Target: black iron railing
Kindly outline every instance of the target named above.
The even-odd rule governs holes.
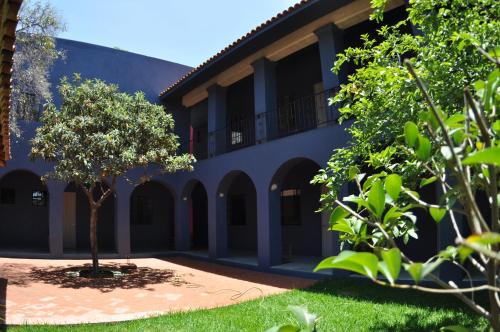
[[[255,117],[250,116],[233,118],[227,122],[227,126],[212,132],[208,136],[209,157],[228,152],[255,144],[256,141],[255,132],[256,123],[260,133],[261,128],[265,127],[265,140],[271,140],[287,136],[335,123],[339,120],[338,106],[329,105],[329,101],[339,90],[335,88],[311,95],[300,97],[278,106],[276,110],[269,112],[257,114]],[[261,137],[258,137],[260,143]]]
[[[267,135],[267,139],[274,139],[313,129],[331,123],[337,122],[338,118],[337,106],[329,105],[329,101],[338,91],[338,89],[331,89],[319,93],[298,98],[278,106],[277,110],[265,114],[268,131]]]
[[[220,129],[209,133],[209,138],[208,142],[209,146],[209,156],[212,156],[235,150],[255,144],[255,118],[252,116],[244,116],[242,117],[235,117],[228,120],[226,127]]]

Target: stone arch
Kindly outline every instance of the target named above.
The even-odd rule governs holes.
[[[66,252],[86,252],[90,250],[90,209],[87,197],[81,188],[73,182],[66,185],[63,195],[63,250]],[[116,225],[116,192],[107,198],[99,209],[98,214],[97,230],[98,248],[100,253],[111,252],[116,252],[115,223]],[[100,190],[107,190],[108,184],[104,182],[102,186],[98,185],[94,190],[94,196],[100,195]]]
[[[130,199],[130,240],[132,252],[146,252],[168,250],[174,249],[175,243],[175,196],[171,189],[163,183],[155,180],[151,180],[136,187],[131,194]]]
[[[29,170],[21,169],[17,169],[4,174],[0,179],[0,248],[5,249],[39,251],[48,252],[49,248],[49,194],[47,186],[41,181],[40,176]]]

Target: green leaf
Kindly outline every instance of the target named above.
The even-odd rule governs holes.
[[[357,174],[359,174],[359,168],[356,166],[351,166],[350,165],[348,174],[349,176],[349,180],[353,180],[355,179]]]
[[[426,162],[429,158],[431,154],[431,144],[428,138],[427,138],[423,136],[419,136],[418,139],[418,146],[416,152],[417,157],[421,160]]]
[[[400,176],[397,174],[391,174],[386,178],[385,183],[385,188],[390,197],[394,200],[397,200],[401,191],[402,184],[402,180]]]
[[[500,234],[492,232],[487,232],[479,235],[475,235],[475,234],[468,237],[467,237],[466,241],[472,243],[478,243],[484,245],[488,245],[500,243]]]
[[[370,206],[373,213],[379,218],[381,217],[384,211],[385,205],[385,193],[383,188],[382,183],[378,178],[373,183],[371,188],[368,194],[368,203]]]
[[[436,269],[443,261],[442,259],[436,259],[436,260],[424,263],[422,269],[422,278],[423,278]]]
[[[452,127],[455,125],[465,121],[465,117],[464,115],[460,113],[455,113],[457,114],[454,114],[447,119],[446,118],[445,124]]]
[[[466,165],[477,164],[491,164],[496,166],[500,166],[500,147],[491,147],[475,153],[466,158],[462,163]]]
[[[408,121],[410,122],[406,122],[404,129],[405,138],[406,144],[410,147],[414,147],[417,140],[418,134],[418,128],[416,124],[412,122]]]
[[[314,270],[314,272],[324,269],[341,269],[351,271],[368,277],[372,279],[376,279],[378,268],[378,260],[376,255],[366,252],[357,252],[346,250],[341,252],[338,256],[333,256],[325,259],[318,264]]]
[[[498,134],[500,134],[500,120],[496,120],[492,125],[492,129]]]
[[[339,221],[343,219],[350,214],[346,210],[339,206],[337,206],[332,213],[330,217],[330,225],[334,225],[335,224]]]
[[[379,271],[388,279],[391,284],[394,284],[395,280],[399,277],[401,266],[401,254],[398,248],[393,248],[389,250],[385,250],[381,251],[381,255],[383,260],[378,263]]]
[[[436,176],[433,176],[427,179],[423,179],[420,183],[420,188],[421,188],[434,182],[438,179],[437,178]]]
[[[279,326],[276,326],[265,331],[266,332],[300,332],[301,329],[299,327],[291,325],[283,325]]]
[[[426,276],[438,267],[443,261],[442,259],[436,259],[436,260],[428,262],[423,263],[419,263],[405,264],[405,268],[415,282],[417,283],[422,280]]]
[[[415,282],[416,283],[417,283],[421,280],[422,276],[422,272],[423,264],[421,263],[411,263],[413,264],[409,264],[405,265],[405,268]]]
[[[429,207],[429,212],[432,218],[438,223],[442,220],[445,215],[447,211],[446,209],[442,208]]]
[[[355,234],[355,233],[350,224],[344,219],[342,219],[338,221],[330,226],[329,229],[331,231],[336,231],[346,233],[353,235]]]
[[[307,328],[307,330],[311,330],[314,326],[317,319],[317,315],[309,313],[309,312],[306,307],[290,305],[289,304],[288,308],[294,315],[299,323]]]
[[[400,218],[403,214],[399,209],[397,206],[393,206],[387,211],[384,217],[383,223],[386,224],[388,221]]]
[[[461,246],[457,250],[461,265],[462,264],[464,264],[465,260],[474,252],[473,249],[467,247]]]

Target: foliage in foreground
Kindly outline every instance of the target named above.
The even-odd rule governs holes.
[[[343,110],[344,115],[354,115],[353,137],[365,150],[346,148],[340,153],[358,158],[350,160],[350,167],[341,167],[350,180],[355,182],[359,193],[338,200],[332,184],[335,176],[328,177],[340,159],[338,153],[332,157],[330,167],[316,179],[330,186],[330,191],[324,198],[337,206],[332,212],[329,229],[339,232],[342,240],[360,251],[347,250],[320,263],[316,269],[335,268],[348,270],[364,275],[377,283],[399,288],[412,288],[424,291],[454,294],[474,311],[489,320],[491,327],[500,332],[499,244],[500,240],[499,201],[500,141],[500,119],[498,113],[500,102],[499,4],[491,1],[466,2],[457,0],[452,2],[428,1],[412,2],[409,12],[411,22],[423,29],[424,36],[395,38],[396,33],[389,33],[381,44],[397,42],[405,52],[418,53],[412,60],[397,64],[385,53],[386,62],[380,62],[376,55],[350,79],[350,83],[336,99],[348,103]],[[424,209],[435,222],[447,223],[447,231],[453,234],[456,241],[424,262],[413,262],[396,241],[401,238],[405,244],[411,238],[418,238],[417,227],[423,223],[434,222],[425,218],[417,219],[415,209]],[[443,279],[432,272],[444,262],[450,262],[459,268],[471,283],[469,287],[459,287],[453,280]],[[430,201],[422,195],[423,187],[433,185],[440,193],[436,201]],[[416,284],[404,285],[396,283],[403,267]],[[472,284],[471,269],[483,276],[487,283],[478,287]],[[488,306],[478,303],[475,293],[481,291],[488,292]],[[434,281],[440,288],[431,288],[418,285],[425,276]],[[346,54],[358,56],[366,54],[364,49],[348,50]],[[483,193],[487,207],[481,209],[479,193]],[[374,81],[374,71],[382,75],[380,81]],[[382,123],[387,116],[387,128],[377,127]],[[438,31],[428,31],[428,27],[435,27]],[[418,54],[427,55],[428,59],[420,58]],[[407,45],[423,47],[418,50]]]
[[[119,323],[87,325],[55,326],[16,326],[8,327],[7,331],[18,332],[28,331],[32,332],[95,331],[180,331],[247,332],[264,331],[269,327],[284,323],[297,326],[297,321],[292,312],[286,309],[289,303],[307,306],[308,310],[318,315],[316,327],[319,331],[436,331],[441,326],[459,321],[465,326],[482,331],[488,325],[485,320],[474,314],[449,295],[421,294],[412,290],[393,290],[378,286],[364,280],[342,280],[338,279],[319,283],[307,289],[290,291],[284,293],[221,308],[172,314],[151,318]]]
[[[31,157],[35,159],[42,159],[54,164],[54,170],[43,177],[68,182],[73,182],[82,189],[88,199],[90,210],[90,239],[94,273],[98,269],[96,227],[98,210],[106,199],[113,194],[119,177],[124,177],[129,170],[141,167],[145,169],[145,175],[140,182],[148,181],[150,177],[146,171],[153,168],[158,173],[192,169],[193,156],[189,155],[175,155],[179,145],[177,137],[173,132],[174,122],[172,116],[166,113],[162,106],[154,105],[147,101],[142,93],[137,93],[133,96],[119,92],[117,85],[109,85],[99,80],[82,80],[76,74],[73,82],[63,79],[59,87],[62,103],[59,111],[53,103],[48,104],[41,117],[42,125],[37,128],[32,144]]]

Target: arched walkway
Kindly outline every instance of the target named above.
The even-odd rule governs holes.
[[[224,220],[220,223],[222,227],[227,227],[226,240],[227,250],[226,252],[228,257],[236,257],[249,263],[251,262],[256,264],[257,260],[257,208],[256,189],[254,184],[250,177],[245,173],[240,171],[232,171],[224,177],[219,186],[218,194],[218,198],[223,203],[218,205],[218,215],[225,216]]]
[[[64,252],[68,253],[73,252],[88,252],[90,249],[90,210],[87,197],[81,188],[74,183],[69,183],[65,190],[63,198],[63,244]],[[97,230],[98,246],[99,252],[116,252],[115,239],[115,194],[108,197],[103,203],[98,212]],[[100,195],[101,187],[99,185],[94,191],[95,198]],[[102,184],[102,190],[106,190],[108,185]]]
[[[320,207],[321,187],[309,183],[318,172],[320,166],[312,160],[301,158],[296,158],[286,162],[276,172],[269,188],[277,198],[271,201],[269,208],[273,210],[273,217],[270,222],[279,224],[279,230],[275,239],[274,250],[280,250],[277,254],[278,260],[283,264],[290,263],[315,262],[327,254],[325,237],[328,236],[322,214],[316,212]]]
[[[130,213],[130,228],[131,250],[133,252],[157,251],[174,249],[175,244],[174,219],[174,197],[170,190],[160,183],[155,181],[149,181],[135,188],[131,196]]]
[[[40,177],[31,172],[23,170],[17,170],[4,175],[0,180],[0,249],[12,249],[19,250],[40,251],[47,252],[49,249],[49,206],[48,201],[49,197],[47,187],[41,182]]]

